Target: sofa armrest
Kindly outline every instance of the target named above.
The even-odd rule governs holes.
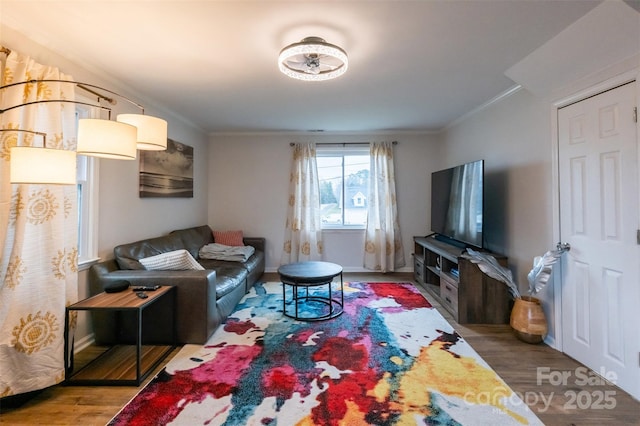
[[[105,286],[118,280],[125,280],[130,282],[132,286],[153,285],[168,285],[176,287],[175,315],[174,320],[177,325],[177,338],[180,343],[187,343],[204,342],[216,328],[220,321],[220,314],[217,310],[216,301],[216,272],[211,270],[160,271],[144,270],[125,270],[111,269],[116,261],[106,261],[92,266],[90,270],[89,282],[91,295],[102,292]],[[99,322],[94,322],[94,331],[96,335],[96,340],[113,340],[115,325],[104,316]]]
[[[130,282],[132,286],[163,285],[169,285],[179,287],[191,285],[192,286],[203,286],[212,285],[215,292],[216,272],[213,270],[181,270],[177,271],[161,270],[114,270],[99,276],[97,282],[102,285],[95,288],[98,292],[104,291],[104,286],[115,281],[121,280],[125,280]]]
[[[266,239],[262,237],[244,237],[243,240],[244,244],[247,245],[253,246],[255,249],[260,251],[265,252]]]

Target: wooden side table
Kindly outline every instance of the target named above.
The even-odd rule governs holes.
[[[148,297],[143,299],[137,296],[135,291],[130,289],[115,293],[101,293],[67,307],[65,314],[65,384],[90,385],[139,385],[162,361],[175,347],[176,337],[175,320],[171,317],[172,328],[171,333],[173,345],[143,345],[142,336],[143,313],[145,309],[164,297],[173,297],[173,308],[170,315],[175,316],[175,288],[171,286],[162,286],[156,290],[144,292]],[[137,336],[135,345],[116,344],[76,372],[73,371],[73,361],[69,361],[69,319],[70,311],[89,311],[98,310],[119,312],[128,311],[133,311],[137,313]]]

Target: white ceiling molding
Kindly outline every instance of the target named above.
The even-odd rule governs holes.
[[[574,81],[635,55],[640,51],[640,14],[623,1],[605,1],[532,53],[506,71],[505,75],[536,95],[544,96]]]
[[[415,135],[419,136],[424,135],[438,135],[442,133],[442,130],[422,130],[398,129],[396,130],[383,130],[361,131],[312,131],[278,130],[270,131],[266,130],[262,131],[231,131],[209,132],[207,136],[214,137],[239,136],[283,136],[318,137],[345,137],[358,136],[362,137],[373,136],[399,136],[404,135],[408,136]]]
[[[442,131],[444,131],[454,127],[472,116],[473,116],[495,104],[501,101],[518,92],[522,89],[522,85],[516,85],[512,87],[493,98],[481,105],[468,112],[454,120],[445,127]]]

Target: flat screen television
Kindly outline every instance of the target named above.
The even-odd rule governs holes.
[[[431,230],[438,235],[462,244],[479,248],[483,247],[484,168],[484,160],[479,160],[432,173],[431,184]]]

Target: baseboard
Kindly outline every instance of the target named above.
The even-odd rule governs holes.
[[[92,345],[95,341],[95,336],[92,332],[90,334],[76,341],[74,341],[74,347],[73,349],[75,354],[76,354],[81,351]]]
[[[554,349],[559,350],[559,349],[556,344],[555,338],[551,336],[547,335],[544,340],[544,343],[548,345],[550,347]]]

